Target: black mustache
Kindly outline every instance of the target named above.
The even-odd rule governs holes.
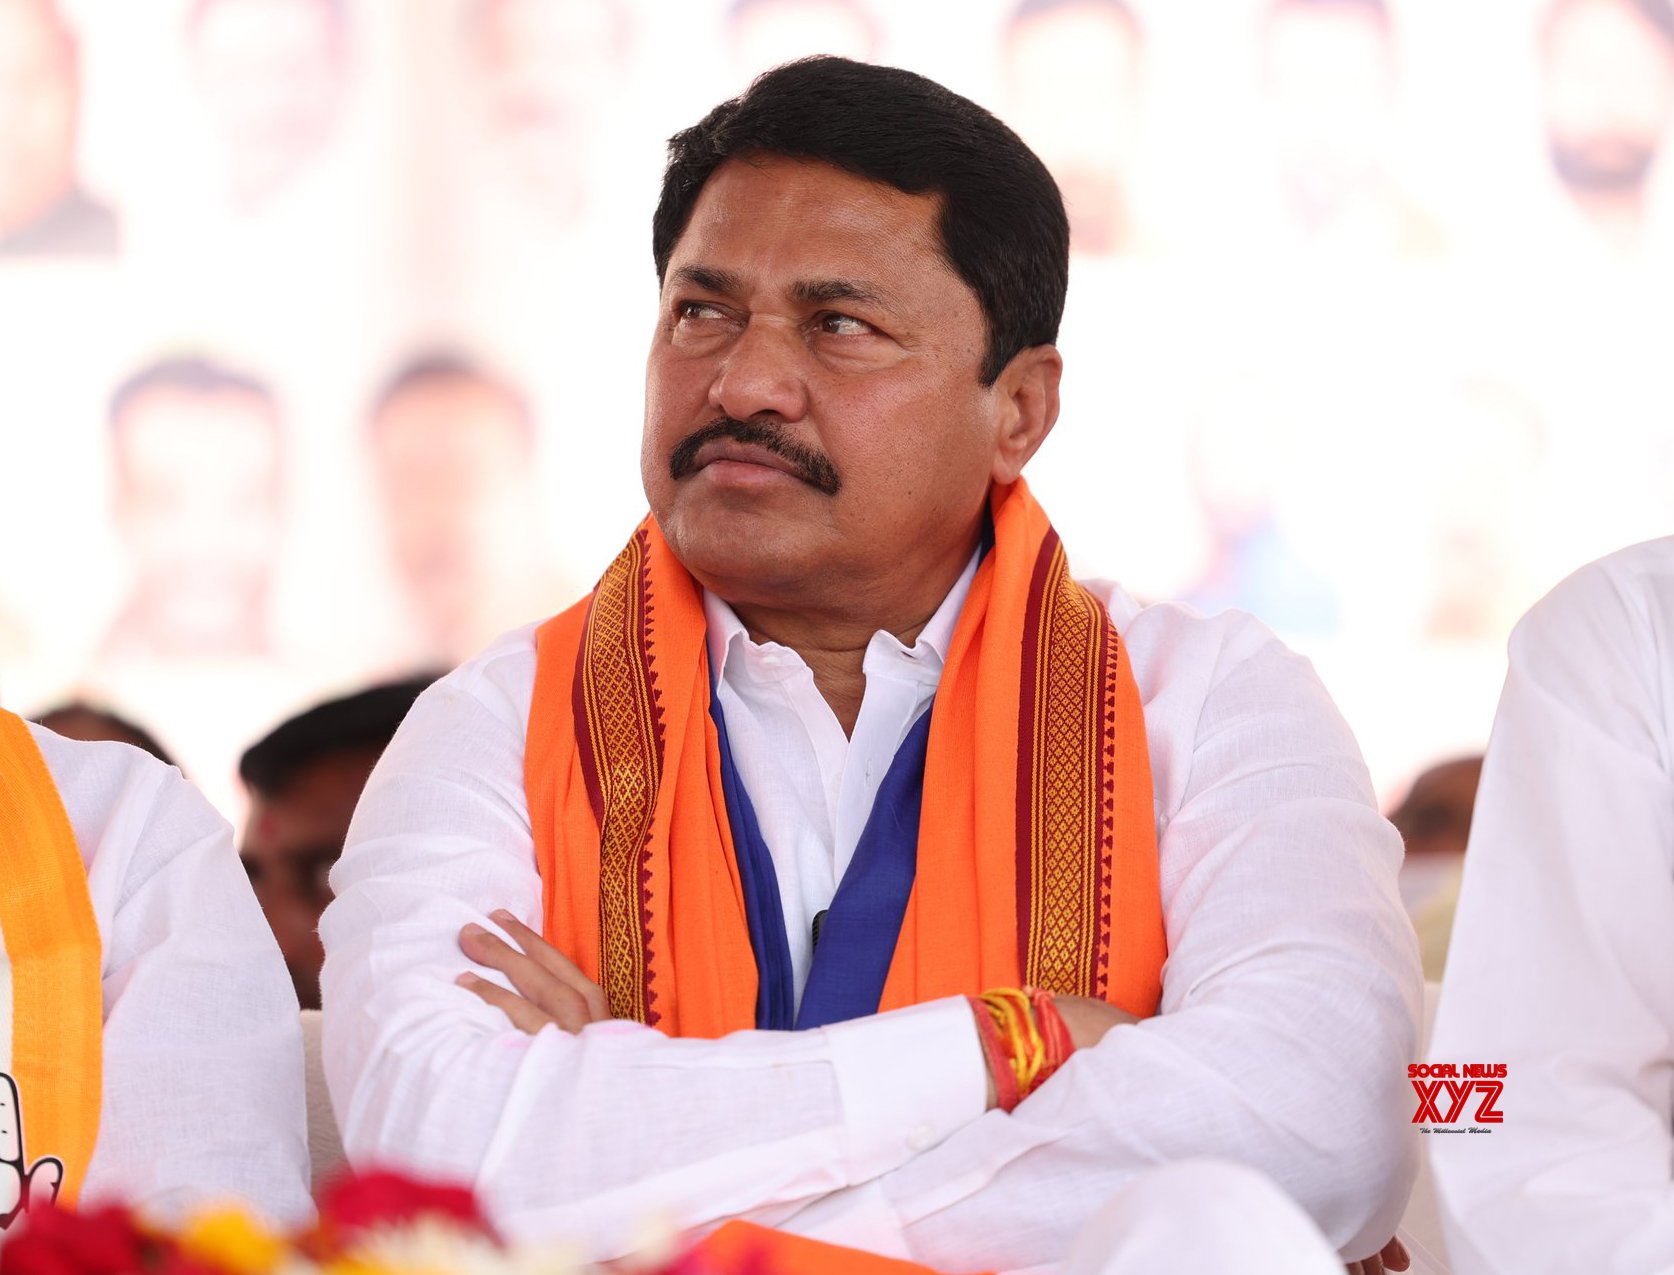
[[[764,420],[743,421],[723,416],[698,429],[679,443],[670,454],[670,470],[673,478],[679,480],[696,472],[696,454],[709,443],[722,438],[762,447],[790,463],[797,478],[828,496],[835,496],[841,488],[841,480],[833,464],[823,453],[786,437],[781,426]]]

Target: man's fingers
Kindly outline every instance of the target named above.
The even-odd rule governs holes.
[[[50,1156],[38,1160],[28,1173],[25,1188],[26,1208],[44,1207],[54,1202],[61,1184],[63,1173],[62,1161]]]
[[[593,1021],[610,1018],[607,998],[597,984],[588,979],[581,969],[560,950],[545,940],[543,936],[521,922],[507,910],[501,909],[491,913],[492,919],[501,926],[528,956],[583,997]]]
[[[593,1019],[584,994],[553,974],[544,966],[480,927],[468,924],[461,933],[461,949],[476,962],[506,974],[517,993],[534,1004],[569,1030],[579,1030],[569,1025],[574,1022],[584,1025]]]
[[[23,1199],[25,1182],[17,1166],[9,1163],[0,1163],[0,1218],[4,1218],[15,1210]]]
[[[516,971],[522,971],[525,982],[534,982],[538,976],[546,973],[545,968],[480,925],[468,924],[460,931],[460,949],[476,963],[495,969],[512,977],[517,982]]]
[[[555,1022],[566,1031],[576,1032],[595,1018],[584,993],[553,973],[543,964],[513,947],[480,926],[468,925],[461,932],[460,945],[465,954],[478,963],[506,974],[519,998],[529,1003],[548,1020]]]
[[[1388,1272],[1403,1272],[1410,1268],[1410,1255],[1398,1238],[1393,1236],[1378,1253],[1357,1262],[1346,1263],[1345,1268],[1349,1275],[1384,1275]]]
[[[21,1125],[21,1104],[17,1088],[11,1076],[0,1070],[0,1163],[8,1163],[16,1166],[16,1172],[21,1176],[23,1169],[23,1151]],[[0,1203],[0,1211],[4,1211],[4,1205]]]
[[[558,1021],[521,996],[473,974],[466,973],[459,976],[456,982],[489,1004],[503,1011],[514,1027],[527,1034],[534,1035],[545,1025]]]

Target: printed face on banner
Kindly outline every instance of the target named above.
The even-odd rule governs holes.
[[[113,424],[117,482],[116,515],[134,575],[131,603],[114,637],[118,645],[167,656],[231,654],[258,650],[266,643],[266,604],[280,536],[280,426],[269,400],[240,390],[201,394],[160,388],[134,399]]]
[[[1624,0],[1579,0],[1554,10],[1545,37],[1545,120],[1551,157],[1557,177],[1577,195],[1622,195],[1643,189],[1674,111],[1674,44]]]
[[[1062,192],[1070,221],[1072,246],[1077,252],[1100,255],[1120,252],[1132,247],[1133,228],[1125,184],[1138,140],[1142,43],[1133,15],[1104,3],[1062,6],[1015,21],[1005,34],[1005,118],[1046,163]]]
[[[45,0],[0,0],[0,163],[0,240],[44,214],[73,187],[79,94],[75,49],[69,34]]]
[[[419,380],[383,405],[373,425],[374,454],[393,565],[421,623],[446,653],[457,658],[467,652],[448,649],[451,636],[471,627],[502,574],[525,562],[531,537],[533,428],[521,399],[508,387],[477,374],[461,372]]]
[[[1292,5],[1278,7],[1268,20],[1262,59],[1270,122],[1283,181],[1303,217],[1329,217],[1350,200],[1374,190],[1385,178],[1384,169],[1392,132],[1396,69],[1387,16],[1367,5],[1320,6]]]
[[[334,0],[213,0],[199,11],[190,48],[199,88],[213,129],[221,145],[228,186],[236,203],[246,207],[260,202],[284,185],[324,147],[336,130],[346,94],[348,70],[347,41],[342,12]]]
[[[469,10],[469,41],[480,89],[488,142],[524,194],[563,223],[580,215],[586,203],[586,173],[600,118],[618,94],[632,46],[630,15],[616,0],[486,0]]]

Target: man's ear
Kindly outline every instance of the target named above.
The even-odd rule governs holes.
[[[1002,371],[994,387],[998,402],[999,418],[992,478],[998,484],[1008,484],[1016,480],[1055,424],[1059,410],[1059,387],[1062,371],[1062,358],[1054,345],[1038,345],[1021,350]]]

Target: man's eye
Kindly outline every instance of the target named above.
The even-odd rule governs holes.
[[[833,335],[846,336],[855,336],[867,334],[873,330],[870,325],[851,316],[840,314],[828,314],[821,317],[820,324],[822,330]]]
[[[711,303],[696,301],[687,301],[679,304],[677,308],[678,317],[683,321],[713,319],[720,316],[720,309]]]

